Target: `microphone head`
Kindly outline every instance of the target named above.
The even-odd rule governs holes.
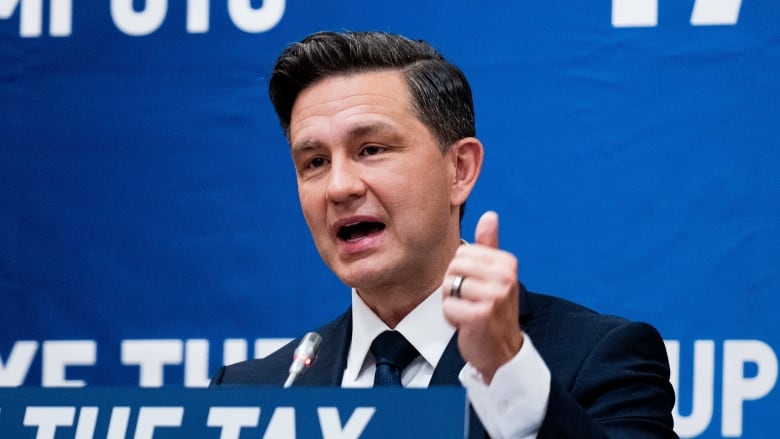
[[[299,374],[314,361],[322,340],[321,336],[315,332],[309,332],[304,336],[294,352],[293,362],[291,364],[289,372],[292,374]]]

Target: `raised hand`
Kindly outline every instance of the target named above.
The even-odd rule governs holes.
[[[518,307],[518,265],[515,255],[498,248],[498,214],[489,210],[479,219],[475,232],[475,244],[460,246],[449,266],[443,282],[444,299],[443,312],[448,321],[459,330],[458,344],[462,357],[481,373],[485,382],[489,384],[498,368],[513,358],[521,348],[524,336],[519,326]],[[458,277],[463,278],[458,286]],[[450,293],[459,293],[459,298]]]

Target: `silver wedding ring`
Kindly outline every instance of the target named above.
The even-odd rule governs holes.
[[[457,298],[461,298],[461,289],[465,276],[456,275],[453,281],[450,292],[450,296],[453,297]]]

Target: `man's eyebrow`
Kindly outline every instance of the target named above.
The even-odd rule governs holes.
[[[400,143],[402,138],[402,134],[390,124],[379,122],[375,122],[358,125],[349,129],[347,133],[347,138],[352,141],[363,138],[373,136],[382,136],[382,138],[376,140],[388,143]],[[304,138],[290,146],[291,152],[296,153],[319,148],[323,146],[322,142],[318,140],[310,138]]]
[[[401,137],[401,133],[392,126],[386,123],[377,122],[357,126],[351,129],[348,133],[348,137],[351,139],[357,139],[374,135],[388,136],[383,140],[398,141]]]
[[[305,139],[290,146],[291,152],[295,153],[313,149],[315,149],[321,146],[321,142],[315,140],[309,139]]]

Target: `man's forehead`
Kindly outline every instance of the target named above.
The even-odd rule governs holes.
[[[300,110],[301,102],[315,99],[324,101],[345,98],[351,95],[378,95],[385,94],[396,98],[402,98],[409,102],[410,94],[406,79],[400,70],[386,70],[375,70],[328,75],[316,81],[302,89],[295,98],[291,111],[291,116],[295,116],[296,112]]]
[[[296,99],[291,115],[290,132],[291,143],[296,144],[310,143],[306,138],[310,131],[326,126],[330,129],[337,128],[341,134],[353,137],[370,134],[391,132],[410,118],[418,119],[413,109],[404,79],[400,72],[368,72],[359,74],[332,76],[319,81],[303,90]]]

